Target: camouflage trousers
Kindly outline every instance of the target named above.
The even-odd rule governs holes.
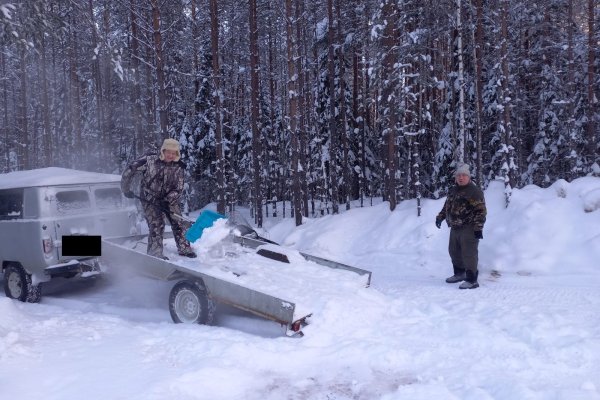
[[[167,218],[171,226],[177,248],[180,253],[187,253],[192,251],[189,241],[185,237],[185,233],[191,224],[188,223],[172,216],[172,214],[182,215],[179,205],[172,205],[168,207],[169,212],[164,211],[160,208],[149,203],[144,202],[143,207],[146,220],[149,230],[147,254],[158,257],[162,257],[163,253],[163,237],[165,226],[165,217]]]
[[[478,269],[478,249],[479,239],[475,238],[473,226],[465,226],[461,227],[455,227],[451,228],[449,242],[449,252],[455,273],[463,272],[466,270],[476,273]]]

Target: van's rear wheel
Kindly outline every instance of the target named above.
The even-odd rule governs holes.
[[[7,297],[24,302],[36,303],[40,301],[41,297],[41,285],[33,285],[31,275],[26,272],[20,265],[12,264],[4,270],[4,289]]]
[[[175,284],[170,293],[169,300],[169,308],[172,319],[176,323],[186,323],[211,324],[214,310],[214,304],[202,282],[184,280]]]

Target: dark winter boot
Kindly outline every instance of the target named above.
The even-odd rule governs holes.
[[[474,272],[474,273],[468,269],[466,272],[466,279],[459,287],[459,289],[474,289],[479,287],[477,280],[478,275],[478,271]]]
[[[192,250],[188,250],[186,251],[179,251],[178,253],[179,255],[191,258],[196,258],[197,256],[197,254]]]
[[[448,283],[455,283],[463,281],[466,279],[465,269],[454,267],[454,275],[450,277],[448,277],[445,281]]]

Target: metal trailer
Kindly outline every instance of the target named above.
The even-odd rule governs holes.
[[[145,235],[102,239],[102,261],[111,264],[133,266],[138,274],[155,279],[170,281],[177,281],[171,290],[169,297],[169,308],[172,319],[177,323],[192,323],[209,324],[212,320],[216,302],[229,305],[279,323],[286,328],[286,336],[303,336],[301,328],[308,323],[307,319],[313,312],[305,312],[301,315],[295,315],[296,305],[294,301],[270,295],[254,288],[245,286],[211,275],[209,267],[201,271],[184,266],[169,260],[165,260],[151,256],[132,248],[131,243],[143,240],[146,236]],[[275,243],[260,237],[248,227],[243,235],[230,234],[232,241],[248,249],[257,250],[257,254],[280,262],[288,262],[286,254],[277,252],[278,247]],[[363,277],[366,288],[370,285],[371,272],[344,264],[303,253],[299,253],[307,260],[328,268],[350,271]]]

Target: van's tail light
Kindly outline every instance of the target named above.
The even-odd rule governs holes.
[[[49,256],[53,249],[54,248],[53,243],[51,238],[44,238],[42,241],[44,254]]]

